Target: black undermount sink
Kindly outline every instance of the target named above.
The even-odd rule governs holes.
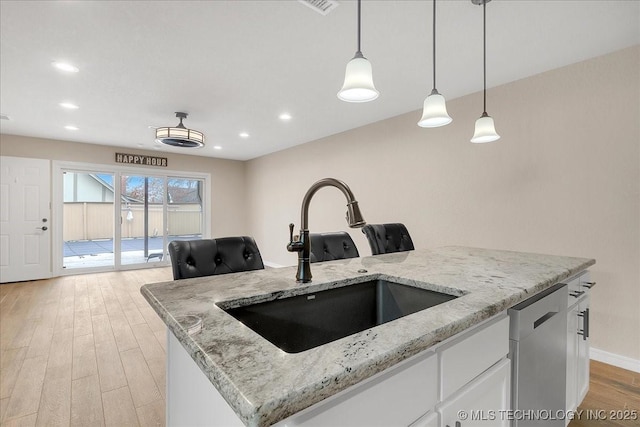
[[[384,280],[371,280],[365,282],[317,292],[232,308],[222,308],[245,325],[287,353],[298,353],[336,340],[457,298],[456,296]]]

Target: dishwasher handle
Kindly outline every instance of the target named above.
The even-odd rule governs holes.
[[[533,327],[535,329],[537,328],[555,315],[559,313],[551,311],[542,316],[534,322]]]

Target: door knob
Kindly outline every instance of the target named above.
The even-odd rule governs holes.
[[[48,227],[44,226],[40,227],[36,227],[36,229],[44,231],[48,230]]]

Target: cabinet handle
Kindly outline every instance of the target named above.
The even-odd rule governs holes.
[[[589,336],[589,314],[590,316],[589,308],[585,309],[585,310],[578,314],[578,316],[583,318],[583,329],[581,329],[577,334],[583,336],[583,340],[587,340]]]
[[[585,291],[577,291],[573,292],[570,292],[569,295],[573,297],[577,298],[581,295],[585,293]]]
[[[590,289],[596,285],[596,284],[595,280],[594,282],[584,282],[586,283],[582,285],[582,286],[588,289]]]

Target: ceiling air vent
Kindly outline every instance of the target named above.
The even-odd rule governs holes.
[[[339,4],[336,0],[297,0],[301,3],[305,5],[319,13],[325,16],[335,9]]]

